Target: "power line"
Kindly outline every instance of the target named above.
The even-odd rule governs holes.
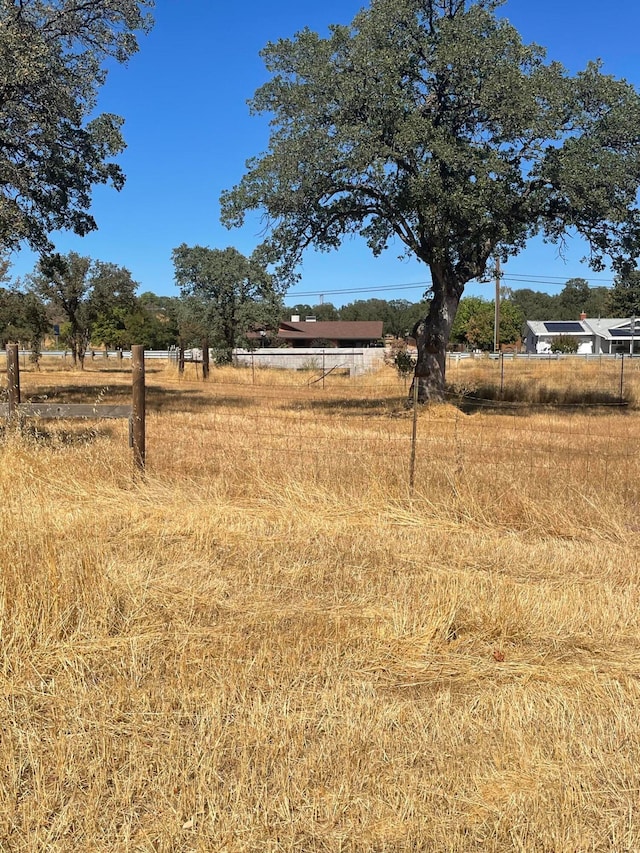
[[[407,289],[431,287],[431,282],[423,281],[425,282],[416,282],[403,284],[369,287],[347,288],[331,290],[323,289],[321,295],[319,290],[303,292],[298,292],[294,294],[289,294],[287,298],[294,298],[311,296],[358,293],[363,292],[369,293],[374,292],[382,292]]]
[[[577,278],[587,282],[588,286],[606,286],[614,284],[612,279],[596,278],[586,279],[580,276],[573,276],[569,278],[557,276],[540,276],[531,274],[527,275],[511,274],[509,275],[503,275],[502,278],[518,282],[525,283],[551,284],[555,285],[560,284],[566,284],[569,280]]]
[[[328,289],[309,291],[304,291],[287,294],[287,300],[293,300],[303,297],[311,297],[365,293],[387,292],[431,287],[431,281],[422,281],[401,284],[367,287]],[[572,278],[583,278],[577,276],[567,277],[559,276],[528,274],[524,275],[518,274],[502,274],[500,280],[523,284],[546,285],[556,286],[564,284]],[[584,279],[589,287],[610,286],[614,283],[612,279],[596,278]],[[470,283],[491,285],[492,281],[475,281]]]

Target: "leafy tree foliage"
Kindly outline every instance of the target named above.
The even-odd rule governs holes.
[[[8,342],[17,342],[30,346],[34,355],[34,360],[38,360],[43,340],[50,326],[43,303],[32,293],[23,291],[16,287],[0,288],[0,346],[5,347]]]
[[[406,381],[408,375],[412,373],[415,367],[416,360],[409,350],[407,341],[402,338],[394,338],[388,344],[385,351],[385,363],[395,368],[399,376]]]
[[[324,303],[313,306],[301,303],[286,309],[285,319],[289,319],[291,315],[299,315],[302,321],[307,316],[315,316],[318,321],[329,320],[356,321],[383,320],[383,334],[399,338],[404,338],[410,335],[412,330],[428,308],[428,300],[423,300],[418,303],[413,303],[404,299],[384,300],[377,297],[365,300],[356,300],[337,309],[332,303]]]
[[[496,16],[497,0],[375,0],[347,26],[334,26],[326,39],[307,29],[292,38],[268,44],[262,53],[271,77],[253,96],[252,111],[271,114],[272,130],[268,151],[248,162],[246,174],[237,186],[221,195],[223,221],[229,226],[241,225],[247,210],[265,210],[270,227],[263,251],[292,279],[305,249],[335,250],[347,234],[359,233],[377,255],[395,238],[430,268],[432,283],[429,309],[414,330],[419,350],[416,371],[420,400],[443,396],[446,345],[466,282],[483,276],[493,255],[506,259],[519,252],[534,233],[558,242],[569,229],[581,233],[588,240],[591,265],[599,269],[608,255],[620,269],[627,258],[639,255],[640,217],[636,202],[640,178],[640,99],[631,85],[602,74],[595,62],[572,78],[558,62],[546,63],[543,48],[525,45],[509,22]]]
[[[551,352],[558,353],[572,354],[577,352],[579,348],[579,343],[578,339],[572,336],[565,335],[555,337],[551,340],[550,345]]]
[[[512,291],[508,300],[520,306],[525,320],[577,320],[582,312],[586,313],[588,317],[611,316],[609,301],[609,287],[590,287],[585,279],[575,278],[567,281],[561,292],[554,295],[525,288]]]
[[[473,296],[474,297],[464,297],[460,303],[452,327],[450,335],[450,340],[454,343],[464,345],[468,345],[467,330],[468,324],[476,313],[482,312],[486,303],[482,298]]]
[[[299,303],[290,308],[286,308],[282,319],[290,320],[290,316],[299,316],[301,321],[304,321],[307,316],[313,316],[319,321],[336,321],[340,319],[340,311],[331,303],[321,303],[313,306],[303,303]]]
[[[152,322],[146,322],[145,334],[141,336],[139,340],[135,339],[131,343],[141,343],[150,348],[162,348],[177,344],[179,336],[178,321],[180,300],[176,297],[158,296],[148,291],[141,294],[138,299],[138,304],[144,315],[150,318]]]
[[[0,347],[5,348],[8,342],[17,342],[29,346],[32,351],[32,359],[38,364],[43,340],[50,326],[45,307],[40,299],[33,293],[24,291],[19,280],[12,283],[9,273],[10,263],[7,258],[0,255],[0,281],[9,286],[0,288]]]
[[[219,350],[219,361],[231,361],[233,348],[246,342],[246,333],[256,324],[275,326],[281,313],[282,307],[279,291],[273,279],[256,257],[247,258],[231,246],[223,250],[183,244],[173,251],[175,278],[183,296],[183,320],[181,331],[196,344],[206,334],[212,346]]]
[[[103,345],[106,354],[109,348],[125,348],[126,322],[127,313],[126,309],[117,309],[117,308],[107,313],[98,313],[91,325],[90,335],[93,343]]]
[[[91,342],[104,344],[106,350],[113,347],[127,349],[137,343],[148,349],[164,349],[178,342],[178,330],[176,322],[170,321],[145,307],[141,299],[137,299],[134,305],[128,308],[116,307],[107,312],[99,313],[91,328]]]
[[[535,291],[529,288],[513,290],[510,300],[519,307],[525,320],[541,320],[556,319],[556,298],[550,294],[545,292]]]
[[[624,275],[620,275],[616,277],[613,288],[608,292],[608,316],[625,318],[630,317],[640,317],[640,270],[634,270]]]
[[[608,302],[608,289],[604,287],[590,288],[588,282],[581,278],[572,278],[567,281],[563,289],[554,301],[555,310],[553,317],[562,320],[577,320],[582,312],[589,317],[597,317],[606,314]]]
[[[590,298],[590,291],[588,283],[585,279],[579,278],[572,278],[567,281],[557,300],[558,308],[558,319],[563,320],[578,319],[582,312],[587,313],[586,309]]]
[[[494,341],[495,313],[495,303],[478,297],[465,297],[461,301],[452,329],[451,339],[474,349],[489,350],[493,349]],[[499,335],[501,344],[509,344],[514,343],[520,339],[522,334],[523,318],[522,312],[518,305],[509,300],[503,300],[500,304],[500,322]]]
[[[56,255],[42,258],[35,273],[30,280],[31,289],[46,303],[52,317],[64,319],[68,325],[65,336],[70,349],[74,365],[84,366],[84,359],[91,336],[93,324],[100,321],[99,329],[101,342],[116,344],[103,330],[111,312],[131,310],[135,303],[135,292],[138,286],[127,269],[99,261],[92,262],[90,258],[81,256],[72,251],[67,256]]]
[[[126,61],[138,48],[135,32],[148,30],[151,22],[143,9],[152,5],[154,0],[0,0],[0,249],[14,249],[24,240],[37,252],[49,252],[53,248],[48,234],[57,229],[69,229],[82,236],[97,226],[89,211],[93,185],[110,183],[119,189],[125,181],[121,170],[111,159],[125,147],[120,131],[123,119],[111,114],[94,115],[98,90],[105,79],[104,60]]]

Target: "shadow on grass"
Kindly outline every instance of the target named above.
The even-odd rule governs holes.
[[[218,406],[249,408],[255,405],[251,399],[237,396],[212,397],[197,389],[182,390],[157,388],[146,386],[146,412],[212,411]],[[125,405],[131,403],[132,391],[131,386],[85,385],[71,385],[63,387],[44,387],[32,394],[23,394],[23,400],[31,402],[109,404]]]
[[[93,426],[79,425],[77,429],[73,429],[45,426],[42,421],[29,420],[20,426],[20,436],[27,441],[48,447],[79,446],[91,444],[103,437],[112,438],[115,432],[113,427],[102,422],[99,427]],[[0,439],[8,436],[16,428],[4,425],[0,427]]]
[[[282,408],[295,409],[302,409],[320,411],[324,413],[346,416],[350,414],[360,416],[367,412],[385,415],[392,409],[396,409],[404,402],[404,398],[392,397],[382,397],[376,399],[366,398],[322,400],[307,400],[303,402],[287,403]]]
[[[523,387],[505,389],[501,392],[499,388],[494,386],[480,386],[476,389],[462,391],[454,388],[447,391],[447,400],[466,414],[472,414],[483,411],[495,414],[505,414],[526,416],[541,411],[582,411],[586,409],[595,411],[627,410],[630,404],[628,400],[608,391],[585,389],[535,387],[531,388]]]

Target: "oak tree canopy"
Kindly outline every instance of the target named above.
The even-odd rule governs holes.
[[[106,77],[105,61],[125,62],[138,48],[136,32],[146,32],[152,24],[146,8],[153,6],[153,0],[0,0],[0,252],[15,249],[24,241],[37,253],[51,252],[50,232],[67,228],[81,236],[97,227],[89,211],[93,186],[110,183],[119,190],[124,182],[123,172],[112,158],[123,150],[122,119],[114,114],[95,114],[97,94]]]
[[[560,243],[568,234],[579,233],[586,239],[591,267],[600,269],[609,257],[617,270],[624,270],[640,251],[640,214],[637,199],[640,177],[640,98],[630,83],[607,76],[596,61],[572,76],[557,62],[548,62],[541,46],[524,44],[517,30],[497,12],[500,0],[374,0],[347,26],[332,26],[326,39],[305,28],[293,38],[268,44],[262,53],[271,78],[257,90],[250,104],[253,112],[271,117],[268,150],[247,162],[245,177],[221,198],[223,222],[229,227],[242,225],[247,210],[262,211],[267,226],[263,252],[292,280],[306,248],[334,250],[348,234],[361,234],[375,255],[395,240],[430,268],[432,284],[428,311],[414,329],[419,351],[415,374],[421,401],[443,397],[445,353],[455,315],[466,283],[485,275],[495,255],[504,260],[518,253],[535,234]]]

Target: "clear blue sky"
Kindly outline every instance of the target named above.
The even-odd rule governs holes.
[[[119,160],[128,178],[122,192],[102,187],[95,190],[93,212],[100,230],[82,239],[68,234],[55,235],[56,248],[127,266],[142,290],[177,296],[170,251],[183,242],[221,248],[232,245],[248,255],[260,240],[257,217],[240,231],[228,231],[219,223],[219,194],[239,181],[247,158],[264,150],[268,139],[266,121],[249,115],[246,101],[267,76],[258,53],[267,41],[292,35],[306,25],[324,34],[329,23],[348,23],[363,4],[357,0],[326,0],[322,3],[293,0],[246,0],[242,3],[224,3],[219,0],[156,0],[156,25],[128,66],[113,68],[101,93],[99,108],[125,117],[124,135],[129,146]],[[536,42],[574,73],[590,59],[602,58],[605,71],[640,86],[640,0],[620,0],[610,5],[594,0],[509,0],[500,11],[518,28],[526,42]],[[307,254],[300,283],[288,292],[287,303],[319,301],[320,294],[337,305],[368,297],[421,299],[429,271],[420,263],[398,260],[401,246],[374,260],[364,242],[354,238],[330,255]],[[580,261],[585,249],[576,238],[569,242],[565,260],[559,257],[557,248],[534,241],[504,269],[505,284],[557,292],[568,278],[580,275],[595,284],[611,282],[608,273],[595,274]],[[14,258],[14,274],[21,275],[33,269],[35,258],[25,250]],[[492,286],[471,283],[465,292],[492,298]]]

